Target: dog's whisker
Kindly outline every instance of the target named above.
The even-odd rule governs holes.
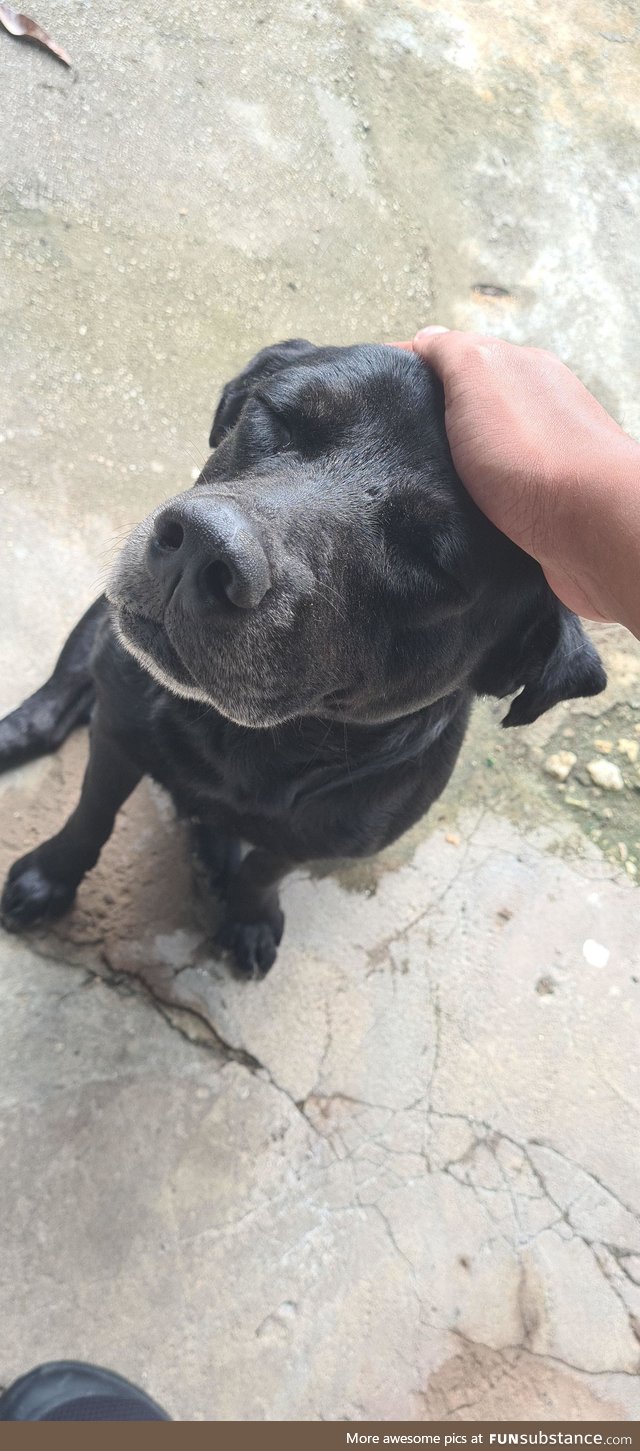
[[[209,456],[204,453],[201,448],[195,445],[192,441],[182,439],[181,444],[184,451],[191,460],[192,467],[197,468],[199,475],[206,466]]]
[[[330,597],[328,593],[329,587],[316,582],[314,589],[314,593],[323,596],[329,606],[337,617],[341,619],[343,623],[348,624],[348,618],[343,606],[343,602],[336,591],[332,591],[339,603],[337,604]]]

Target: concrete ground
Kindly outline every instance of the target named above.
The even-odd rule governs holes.
[[[375,864],[298,873],[285,888],[288,930],[277,966],[264,984],[238,985],[210,952],[210,928],[166,800],[143,783],[68,920],[50,934],[0,940],[0,1382],[49,1357],[81,1356],[107,1363],[147,1385],[176,1418],[632,1418],[640,1412],[639,1036],[640,648],[620,629],[596,631],[611,671],[607,695],[557,710],[529,730],[500,735],[497,710],[480,705],[454,782],[426,822]],[[75,58],[71,75],[46,54],[0,34],[5,123],[0,151],[2,362],[2,705],[9,709],[43,678],[68,628],[101,584],[111,552],[128,525],[199,470],[218,387],[259,345],[292,334],[335,342],[404,335],[428,320],[474,326],[556,348],[628,429],[640,436],[638,192],[638,22],[627,0],[449,0],[287,0],[286,5],[199,0],[116,8],[98,0],[39,0],[37,16]],[[2,865],[60,822],[76,792],[87,744],[80,734],[58,755],[3,780]],[[624,789],[604,792],[585,769],[596,758],[618,765]],[[547,773],[547,760],[562,748],[578,758],[566,783]]]

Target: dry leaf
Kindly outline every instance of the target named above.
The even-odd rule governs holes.
[[[39,24],[27,16],[16,11],[10,5],[0,4],[0,21],[11,35],[18,37],[28,37],[40,43],[61,60],[66,66],[71,67],[72,63],[70,56],[41,28]]]

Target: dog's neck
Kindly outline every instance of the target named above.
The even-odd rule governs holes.
[[[250,727],[236,724],[214,709],[204,715],[197,704],[180,700],[163,692],[165,708],[197,727],[200,738],[206,733],[212,749],[232,762],[234,758],[264,763],[265,769],[278,771],[280,765],[298,770],[324,769],[349,762],[354,766],[375,763],[379,767],[417,759],[436,742],[462,708],[466,708],[471,697],[469,691],[459,690],[413,712],[382,722],[332,718],[321,714],[299,716],[272,727]]]

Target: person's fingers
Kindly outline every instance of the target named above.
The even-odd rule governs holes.
[[[469,389],[476,394],[492,395],[500,385],[499,379],[513,370],[516,358],[528,351],[494,337],[467,331],[434,326],[420,330],[413,338],[413,351],[438,374],[445,387],[448,407],[456,400],[448,394],[450,388],[468,395]]]
[[[448,328],[438,325],[432,325],[418,331],[413,339],[393,342],[387,345],[407,351],[420,352],[420,342],[424,339],[440,334],[448,332]]]

